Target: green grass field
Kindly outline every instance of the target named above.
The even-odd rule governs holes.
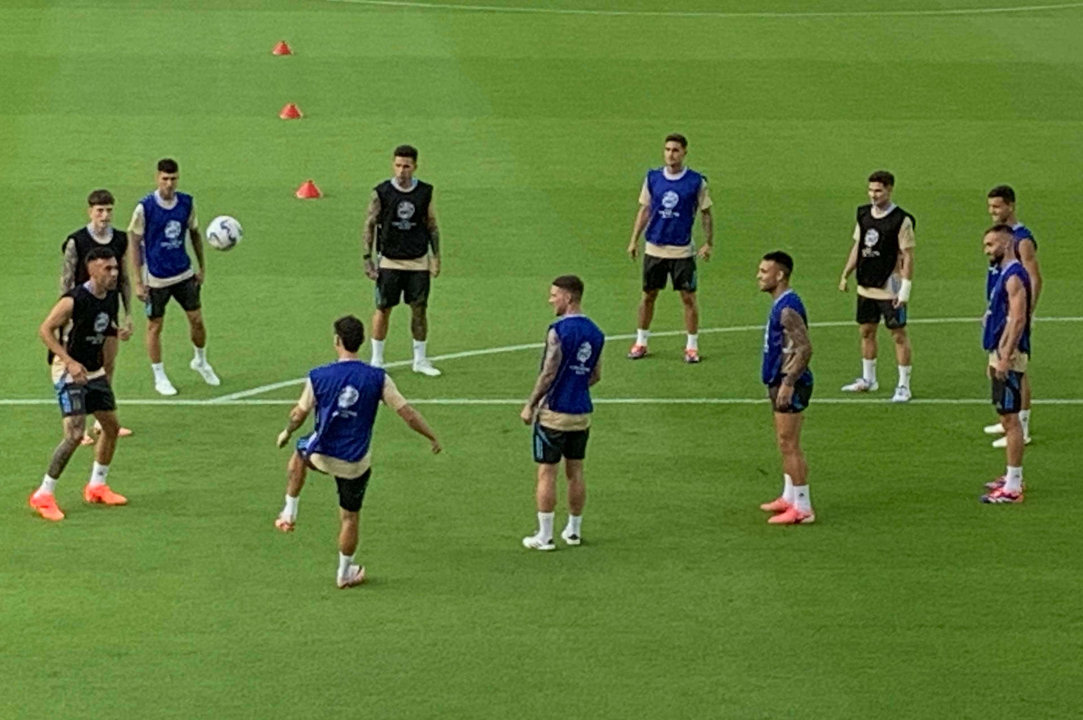
[[[1077,718],[1083,677],[1083,541],[1071,515],[1078,488],[1083,399],[1076,359],[1083,346],[1077,289],[1079,168],[1083,165],[1083,5],[994,13],[1014,0],[763,0],[484,1],[516,12],[323,1],[4,0],[0,10],[0,225],[6,267],[0,384],[0,718],[860,718]],[[348,311],[370,319],[373,287],[360,273],[359,233],[369,189],[389,174],[389,149],[404,141],[421,148],[419,176],[434,183],[444,239],[444,273],[433,285],[430,354],[441,355],[540,343],[551,315],[544,296],[554,275],[575,271],[587,281],[585,308],[610,335],[587,467],[589,495],[582,548],[530,554],[518,542],[534,526],[529,432],[516,416],[538,368],[536,348],[437,360],[445,376],[426,380],[399,367],[392,375],[439,433],[447,451],[437,458],[388,411],[380,417],[359,553],[372,582],[346,593],[333,588],[337,515],[332,483],[316,475],[303,493],[297,533],[276,534],[287,455],[272,445],[299,384],[220,403],[200,402],[294,379],[332,357],[330,322]],[[231,254],[211,252],[203,305],[221,388],[208,388],[186,366],[191,350],[177,305],[166,315],[165,360],[182,402],[156,404],[140,320],[117,365],[120,416],[137,434],[121,441],[109,480],[131,506],[112,510],[81,504],[91,452],[81,448],[57,487],[65,522],[46,524],[26,506],[61,430],[36,330],[56,296],[60,241],[83,222],[86,192],[103,185],[118,195],[116,225],[124,227],[160,156],[175,156],[204,223],[224,212],[242,220],[247,239]],[[992,420],[977,321],[983,309],[985,191],[1005,181],[1020,192],[1020,216],[1036,233],[1046,286],[1035,334],[1033,444],[1026,455],[1027,503],[1017,508],[978,505],[981,484],[1004,469],[980,427]],[[624,361],[641,275],[623,253],[645,169],[660,164],[662,137],[675,130],[690,136],[689,164],[711,177],[719,250],[700,270],[703,364],[683,365],[681,335],[655,337],[648,360]],[[912,333],[915,403],[888,406],[895,370],[887,335],[881,335],[880,393],[852,403],[837,389],[860,371],[852,297],[835,289],[867,173],[882,166],[897,173],[896,200],[919,218]],[[759,255],[780,247],[796,256],[795,284],[809,307],[817,387],[804,438],[818,523],[806,528],[768,528],[757,504],[777,494],[781,472],[757,368],[767,301],[753,281]],[[394,313],[387,360],[409,358],[408,315]],[[680,329],[679,299],[661,296],[654,330]],[[298,202],[292,190],[311,176],[327,197]],[[307,113],[300,123],[276,118],[286,101]],[[278,39],[292,43],[294,57],[271,57]]]

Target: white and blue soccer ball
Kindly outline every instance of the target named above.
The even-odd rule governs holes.
[[[235,218],[223,215],[215,217],[207,227],[206,234],[208,243],[217,250],[226,251],[236,246],[243,239],[243,228]]]

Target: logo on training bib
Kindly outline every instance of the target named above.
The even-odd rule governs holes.
[[[579,346],[576,357],[580,363],[584,363],[588,361],[592,355],[592,348],[590,344],[585,342]]]
[[[676,207],[679,202],[679,195],[673,191],[668,191],[663,194],[661,202],[663,207],[669,210],[671,210]]]
[[[165,238],[172,240],[176,239],[181,236],[182,226],[180,222],[175,220],[170,220],[166,225],[164,232]]]
[[[880,238],[878,231],[874,228],[871,228],[865,232],[864,243],[866,247],[872,247],[878,243]]]
[[[398,217],[403,220],[408,220],[413,217],[415,211],[415,207],[410,201],[403,201],[398,204],[396,212]]]
[[[110,319],[108,313],[102,312],[96,316],[94,323],[94,332],[100,334],[105,332],[108,328],[110,324]]]
[[[337,402],[339,408],[345,410],[353,406],[359,399],[359,391],[351,385],[347,385],[339,394]]]

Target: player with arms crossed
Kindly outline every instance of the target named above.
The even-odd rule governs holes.
[[[1042,278],[1036,255],[1037,243],[1031,231],[1016,218],[1016,196],[1013,189],[1006,185],[999,185],[990,190],[987,196],[987,209],[994,223],[1011,226],[1015,242],[1015,254],[1023,265],[1031,281],[1032,295],[1031,315],[1035,310],[1042,288]],[[1031,441],[1029,426],[1031,411],[1031,395],[1030,370],[1028,364],[1028,371],[1023,375],[1021,390],[1022,398],[1019,416],[1025,444],[1029,445]],[[999,275],[999,268],[996,263],[991,263],[987,278],[986,297],[990,297]],[[1004,434],[1005,430],[1000,422],[984,427],[985,433],[991,435]],[[991,443],[994,448],[1006,448],[1007,438],[1001,437]]]
[[[604,344],[604,333],[580,310],[584,286],[582,280],[573,274],[555,278],[550,288],[548,300],[558,319],[549,326],[540,374],[519,418],[526,424],[533,424],[533,443],[534,459],[537,464],[536,500],[539,527],[536,533],[521,540],[525,548],[545,551],[554,550],[553,524],[556,501],[556,481],[560,459],[564,458],[568,489],[569,518],[561,537],[570,547],[581,544],[581,523],[586,494],[583,467],[593,408],[589,389],[601,379],[601,355]]]
[[[132,329],[130,306],[131,290],[126,259],[128,243],[126,233],[112,227],[112,219],[115,202],[114,196],[106,189],[99,189],[91,192],[87,198],[90,223],[68,234],[61,247],[63,260],[59,284],[61,296],[90,280],[86,265],[86,258],[90,250],[97,247],[108,247],[117,259],[119,272],[117,287],[124,310],[124,320],[122,324],[130,337]],[[116,334],[106,336],[104,348],[104,368],[107,378],[112,386],[118,348]],[[82,441],[82,445],[92,445],[95,441],[88,430]],[[121,426],[118,431],[118,437],[131,436],[132,430]],[[101,432],[100,425],[96,420],[93,429],[96,434]]]
[[[639,198],[639,205],[627,251],[632,260],[637,258],[639,237],[645,232],[646,243],[644,250],[642,296],[638,309],[638,322],[635,342],[627,354],[631,360],[647,356],[649,332],[659,291],[665,288],[668,276],[674,289],[679,291],[684,308],[684,319],[687,335],[684,359],[688,363],[699,363],[696,257],[708,262],[713,250],[714,228],[706,177],[684,165],[688,141],[683,135],[674,133],[666,137],[664,145],[664,167],[648,171]],[[697,210],[702,217],[704,244],[697,252],[692,240],[692,232]]]
[[[39,336],[49,349],[53,385],[57,393],[63,418],[64,437],[54,452],[52,460],[40,486],[29,500],[29,505],[44,518],[55,522],[66,517],[57,505],[54,492],[57,481],[84,436],[86,414],[93,414],[102,427],[95,449],[95,459],[90,479],[83,492],[85,502],[124,506],[126,498],[112,491],[106,481],[113,456],[119,427],[115,412],[116,404],[104,367],[104,348],[107,337],[114,334],[127,341],[131,329],[117,327],[119,302],[116,290],[119,272],[116,258],[108,247],[97,247],[87,251],[86,262],[89,279],[62,296],[39,328]]]
[[[997,280],[989,294],[987,310],[983,322],[983,349],[990,354],[985,368],[991,380],[993,403],[1005,429],[1006,449],[1006,473],[1003,480],[988,484],[990,492],[980,497],[983,503],[1022,503],[1024,498],[1022,463],[1025,443],[1019,415],[1022,408],[1022,384],[1030,353],[1030,332],[1032,293],[1030,277],[1016,254],[1016,239],[1011,225],[1001,224],[988,229],[983,237],[983,252],[999,269]]]
[[[893,403],[910,401],[911,347],[906,329],[907,309],[912,287],[916,222],[913,216],[891,201],[895,177],[888,171],[875,171],[868,178],[868,194],[871,204],[858,207],[853,237],[853,245],[840,278],[839,291],[847,292],[850,273],[857,271],[857,304],[856,319],[860,329],[862,364],[862,376],[841,389],[846,392],[869,392],[879,389],[876,375],[877,331],[881,316],[893,336],[898,367],[898,382],[892,399]]]
[[[771,294],[773,301],[765,330],[761,380],[766,385],[772,406],[777,443],[782,456],[784,472],[784,486],[782,495],[774,501],[760,505],[764,511],[776,513],[767,521],[772,524],[811,524],[815,519],[809,493],[807,464],[800,445],[800,435],[803,418],[802,412],[807,408],[813,391],[813,375],[808,365],[813,351],[808,335],[808,319],[802,300],[789,285],[794,262],[787,253],[776,251],[765,255],[758,266],[757,279],[759,290]]]
[[[288,482],[284,508],[274,523],[278,529],[287,532],[294,530],[298,509],[299,496],[309,468],[336,477],[340,508],[339,562],[336,586],[343,588],[359,585],[365,578],[364,567],[353,563],[358,541],[359,516],[371,474],[371,443],[377,408],[381,401],[396,411],[411,429],[429,439],[433,454],[442,451],[439,442],[422,416],[408,404],[385,371],[362,362],[357,355],[365,337],[363,325],[355,316],[345,316],[334,323],[334,347],[339,360],[311,370],[298,404],[291,410],[288,425],[277,437],[277,446],[282,449],[311,412],[315,412],[315,427],[312,433],[299,439],[287,466]]]
[[[179,167],[174,160],[166,158],[158,161],[156,178],[157,190],[143,198],[134,210],[128,230],[132,243],[133,272],[137,297],[145,302],[148,319],[147,346],[157,393],[167,396],[177,395],[177,391],[165,373],[162,361],[161,336],[166,306],[173,297],[187,314],[195,354],[189,367],[198,372],[208,385],[218,386],[221,382],[206,359],[206,331],[201,310],[200,292],[205,279],[205,267],[202,240],[192,196],[178,191]],[[194,270],[185,246],[185,237],[189,238],[199,266],[198,271]]]
[[[372,347],[371,364],[376,367],[384,366],[384,344],[387,335],[391,311],[403,298],[411,309],[411,330],[413,338],[413,371],[433,378],[441,374],[427,358],[427,308],[431,278],[438,277],[440,270],[440,233],[433,206],[433,186],[413,177],[417,164],[418,150],[411,145],[401,145],[393,151],[393,176],[373,189],[362,234],[364,274],[376,282],[375,292],[376,308],[372,320]],[[374,244],[379,254],[378,264],[373,260]]]

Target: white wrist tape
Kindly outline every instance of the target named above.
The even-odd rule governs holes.
[[[908,279],[901,279],[900,288],[897,296],[899,301],[905,303],[909,302],[912,286],[912,281]]]

